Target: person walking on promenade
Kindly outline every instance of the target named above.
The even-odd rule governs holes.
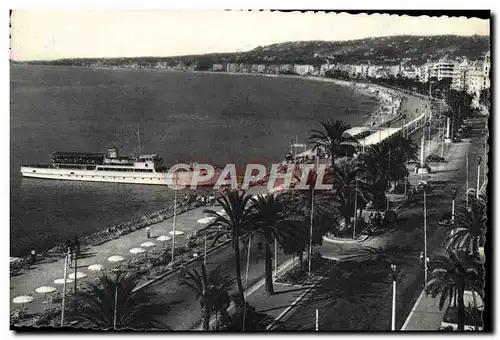
[[[146,235],[149,240],[151,237],[151,228],[148,226],[146,229]]]
[[[79,256],[80,254],[80,245],[81,245],[79,240],[77,236],[76,235],[73,242],[73,246],[74,250],[76,256]]]
[[[69,260],[70,266],[73,260],[73,245],[71,241],[72,240],[67,239],[66,244],[66,253],[69,254]]]
[[[36,261],[36,251],[33,249],[30,254],[31,255],[30,258],[31,265],[34,265]]]

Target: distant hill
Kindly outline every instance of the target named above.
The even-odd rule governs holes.
[[[396,63],[404,59],[410,60],[415,64],[424,64],[428,59],[435,60],[446,56],[453,57],[467,57],[471,59],[476,59],[490,49],[490,36],[473,36],[467,37],[446,35],[448,36],[401,36],[381,37],[344,41],[323,41],[289,42],[274,44],[262,47],[258,47],[251,51],[247,52],[246,57],[268,60],[302,59],[306,60],[317,59],[322,60],[327,59],[337,62],[347,62],[351,63],[364,62],[392,62]]]
[[[403,36],[379,37],[345,41],[308,41],[279,43],[266,46],[260,46],[250,51],[234,53],[218,53],[169,57],[146,57],[101,59],[95,58],[75,59],[41,62],[33,62],[61,65],[85,65],[100,60],[112,65],[117,65],[135,62],[141,64],[149,64],[159,62],[165,62],[170,65],[175,65],[179,63],[210,65],[216,63],[236,62],[243,63],[285,64],[307,63],[318,65],[329,61],[335,63],[351,63],[399,64],[400,62],[417,65],[423,64],[429,60],[434,61],[444,57],[467,57],[471,59],[477,59],[490,49],[490,36],[455,36],[451,35],[439,36]]]

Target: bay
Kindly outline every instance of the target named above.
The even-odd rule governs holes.
[[[179,162],[194,161],[218,165],[230,163],[243,164],[261,162],[266,165],[283,159],[292,139],[298,138],[302,143],[311,128],[317,128],[319,121],[331,118],[344,120],[352,125],[361,124],[377,104],[375,99],[336,84],[294,78],[162,71],[158,70],[116,70],[81,68],[35,66],[11,66],[10,158],[10,200],[11,256],[25,256],[32,248],[39,252],[67,239],[88,234],[171,204],[174,193],[166,187],[118,184],[55,181],[22,178],[20,172],[21,164],[49,163],[49,154],[59,151],[105,152],[107,148],[117,146],[123,156],[138,151],[138,142],[132,130],[141,130],[141,148],[143,153],[158,153],[164,160],[167,166]],[[357,115],[344,113],[347,107],[357,110]]]

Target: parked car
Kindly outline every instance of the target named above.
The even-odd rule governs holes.
[[[417,190],[428,190],[430,187],[429,183],[426,181],[419,181],[418,185],[417,186]]]
[[[426,163],[434,162],[438,163],[441,162],[445,162],[445,161],[444,157],[441,157],[437,155],[429,155],[426,159]]]

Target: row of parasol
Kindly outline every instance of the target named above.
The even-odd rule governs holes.
[[[88,276],[86,273],[80,272],[75,272],[70,274],[65,278],[60,278],[53,281],[55,285],[62,285],[74,282],[75,279],[82,279]],[[154,242],[149,241],[141,244],[140,247],[135,247],[129,250],[129,253],[136,255],[139,254],[147,253],[149,249],[156,247]],[[45,296],[45,303],[47,303],[48,295],[57,291],[57,287],[47,286],[42,286],[35,289],[36,292]],[[22,295],[14,298],[13,303],[22,305],[24,310],[24,305],[34,301],[34,296],[30,295]],[[184,231],[170,231],[168,235],[162,235],[156,238],[157,241],[164,242],[172,240],[172,236],[183,235]],[[119,255],[114,255],[107,258],[107,261],[113,263],[120,263],[127,259],[123,256]],[[102,264],[91,264],[87,269],[92,272],[99,272],[105,269]],[[203,224],[207,224],[213,221],[215,217],[205,217],[197,220],[197,223]],[[217,213],[224,215],[226,211],[221,210]]]

